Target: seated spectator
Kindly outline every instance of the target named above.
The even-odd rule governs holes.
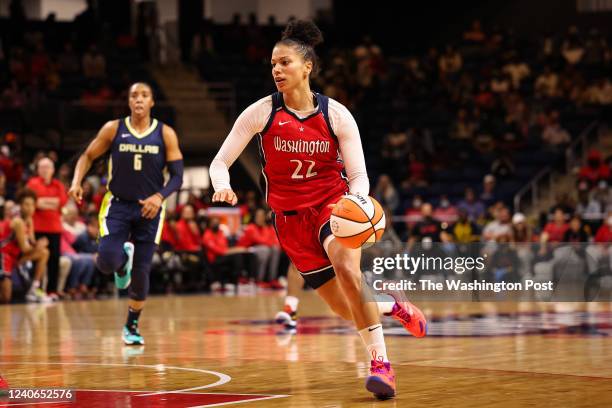
[[[42,284],[45,277],[49,256],[48,239],[44,237],[35,240],[33,224],[33,217],[36,207],[36,194],[28,188],[20,192],[17,197],[17,203],[19,207],[19,214],[12,218],[6,218],[0,222],[0,238],[8,241],[0,250],[3,260],[0,272],[0,302],[8,303],[11,299],[12,286],[11,275],[18,266],[23,265],[30,261],[34,262],[34,272],[31,285],[26,294],[26,302],[47,302],[51,301],[42,288]]]
[[[584,182],[580,182],[578,188],[578,201],[575,212],[583,219],[588,220],[600,220],[604,209],[599,201],[595,199],[595,195],[590,195],[587,184]]]
[[[428,185],[428,180],[427,167],[422,159],[418,158],[415,153],[409,153],[408,160],[409,158],[408,168],[409,176],[407,180],[405,180],[403,184],[406,186],[411,186],[424,187]]]
[[[519,90],[521,87],[521,82],[531,74],[530,69],[526,62],[522,61],[515,57],[502,68],[503,72],[510,76],[512,82],[512,86],[514,90]]]
[[[518,272],[520,277],[524,277],[531,274],[534,255],[532,248],[533,238],[533,232],[523,213],[515,213],[512,218],[512,240],[516,249],[516,252],[520,261],[520,264]]]
[[[459,210],[458,219],[451,231],[455,241],[459,244],[468,244],[479,240],[479,230],[476,224],[468,219],[468,214],[466,210]]]
[[[504,206],[500,206],[500,208],[496,209],[494,213],[494,220],[486,224],[482,232],[482,237],[485,242],[496,242],[501,236],[512,236],[511,214],[508,208]]]
[[[566,41],[562,46],[561,54],[568,64],[573,65],[577,64],[581,61],[585,51],[583,46],[578,41],[569,39],[571,40]]]
[[[490,83],[490,88],[493,93],[498,94],[504,94],[509,92],[511,88],[511,81],[509,77],[501,72],[497,71],[494,71]]]
[[[247,248],[249,252],[254,254],[257,259],[257,273],[256,278],[257,282],[260,287],[270,287],[274,289],[278,289],[282,288],[277,280],[281,249],[274,228],[266,223],[266,211],[262,208],[258,208],[255,213],[253,222],[247,225],[242,235],[237,244],[240,247]]]
[[[465,212],[469,221],[473,222],[477,222],[483,218],[485,214],[485,205],[481,200],[477,200],[473,188],[466,188],[465,193],[464,199],[459,202],[457,206],[458,210]]]
[[[445,77],[456,73],[460,71],[463,65],[463,61],[460,53],[455,50],[452,46],[448,45],[444,54],[440,56],[438,64],[441,77]]]
[[[511,234],[501,234],[495,240],[498,244],[494,250],[488,261],[490,277],[494,282],[499,282],[503,281],[516,282],[520,280],[520,259],[518,254],[516,248],[510,245],[511,239]]]
[[[421,205],[421,210],[422,220],[415,224],[411,231],[410,242],[412,243],[421,241],[425,238],[427,238],[434,242],[440,242],[440,238],[441,226],[439,222],[433,218],[433,208],[431,204],[426,202]]]
[[[468,118],[467,110],[463,108],[457,112],[457,117],[455,121],[451,130],[451,137],[458,140],[471,140],[474,136],[475,132],[477,128],[477,124],[473,121]]]
[[[558,75],[551,70],[550,66],[545,66],[544,70],[536,79],[535,83],[535,87],[536,93],[542,96],[552,98],[557,96],[559,92],[558,87],[559,80]]]
[[[607,187],[609,182],[602,180],[597,183],[596,187],[591,193],[592,197],[595,201],[599,202],[602,208],[602,213],[607,211],[607,210],[612,208],[612,188]]]
[[[200,287],[202,283],[202,258],[201,233],[195,219],[195,213],[194,208],[191,204],[187,204],[182,207],[179,218],[174,225],[174,230],[176,238],[174,242],[174,250],[179,254],[182,266],[184,267],[182,283],[187,289],[196,289]]]
[[[559,114],[557,111],[553,111],[550,115],[547,123],[543,131],[542,136],[542,140],[549,146],[557,151],[561,148],[567,145],[571,140],[570,134],[567,130],[563,128],[559,122]]]
[[[496,177],[490,174],[487,174],[483,180],[483,190],[480,195],[480,199],[486,208],[494,204],[498,199],[496,192]]]
[[[87,228],[84,222],[80,218],[78,210],[76,206],[72,203],[68,203],[62,210],[62,225],[64,230],[69,232],[74,238],[82,234]]]
[[[187,204],[182,207],[179,219],[174,226],[177,239],[174,249],[181,252],[199,253],[202,249],[201,244],[201,233],[195,219],[195,213],[194,208],[191,204]]]
[[[586,243],[590,240],[591,234],[591,230],[587,225],[583,225],[581,217],[578,215],[574,215],[569,221],[568,228],[565,232],[563,237],[562,242],[581,243]]]
[[[546,224],[540,238],[540,255],[543,256],[548,253],[551,253],[554,248],[556,248],[558,243],[562,242],[566,232],[568,230],[569,226],[566,221],[566,215],[561,208],[557,208],[554,212],[552,221]]]
[[[607,217],[597,231],[594,239],[596,243],[612,243],[612,211],[608,211]]]
[[[512,234],[514,242],[521,243],[529,243],[533,242],[533,234],[532,230],[530,226],[527,222],[525,215],[521,213],[515,213],[512,218],[512,227],[513,231]]]
[[[610,177],[610,169],[602,159],[601,153],[593,148],[589,153],[587,159],[587,164],[580,168],[578,179],[587,181],[591,187],[595,186],[601,180],[607,181]]]
[[[419,195],[415,195],[411,203],[410,207],[407,208],[405,212],[405,217],[406,227],[408,231],[412,230],[415,224],[423,219],[421,211],[421,207],[423,203],[422,197]]]
[[[433,213],[433,218],[442,223],[448,225],[452,225],[457,221],[458,217],[458,211],[456,207],[452,205],[446,194],[442,194],[440,198],[439,204]]]
[[[74,299],[79,299],[86,297],[93,296],[97,290],[92,285],[96,269],[94,257],[97,250],[97,245],[89,245],[93,240],[97,240],[99,232],[98,220],[96,216],[91,216],[88,220],[85,230],[77,235],[73,235],[66,230],[63,235],[62,250],[61,255],[68,260],[70,265],[66,288],[67,294]],[[77,252],[73,245],[81,251]],[[86,252],[93,250],[95,247],[95,252]]]
[[[162,230],[162,234],[160,240],[160,249],[162,253],[169,252],[173,252],[175,248],[178,241],[178,236],[177,236],[175,227],[176,225],[176,220],[173,214],[167,213],[166,218]]]
[[[242,224],[247,224],[252,222],[252,216],[260,205],[257,195],[254,190],[249,190],[246,194],[242,205],[240,205],[241,216]]]
[[[389,176],[385,174],[379,176],[378,182],[373,192],[372,191],[372,196],[384,207],[388,207],[393,214],[399,205],[399,195]]]
[[[220,228],[220,221],[218,217],[211,217],[208,226],[204,232],[202,238],[202,244],[204,248],[206,258],[212,269],[211,284],[211,290],[219,290],[223,291],[235,288],[233,281],[237,281],[237,276],[242,269],[242,253],[244,253],[244,248],[235,247],[230,249],[228,240],[225,234]]]

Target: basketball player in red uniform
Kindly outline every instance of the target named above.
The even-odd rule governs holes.
[[[237,198],[231,187],[228,169],[233,163],[254,135],[258,134],[267,202],[274,213],[274,222],[281,245],[301,275],[339,316],[354,322],[371,357],[370,374],[366,381],[366,388],[378,398],[385,399],[395,396],[395,376],[388,360],[380,317],[381,313],[393,317],[415,336],[420,337],[426,335],[426,321],[421,311],[408,302],[398,302],[390,296],[388,302],[368,302],[361,286],[360,249],[348,249],[335,240],[328,222],[334,204],[346,193],[369,195],[369,183],[358,128],[350,112],[338,102],[311,91],[309,79],[318,66],[314,47],[322,41],[321,31],[311,22],[293,21],[287,26],[280,41],[274,47],[271,58],[272,73],[278,92],[251,105],[241,114],[211,165],[210,172],[215,191],[212,201],[236,204]]]

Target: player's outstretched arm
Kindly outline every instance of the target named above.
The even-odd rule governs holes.
[[[183,157],[180,149],[177,134],[171,126],[163,125],[162,134],[165,146],[166,154],[166,163],[170,176],[169,180],[161,190],[143,200],[138,201],[142,205],[141,214],[144,218],[152,219],[156,217],[164,200],[174,192],[179,190],[182,185],[183,179]]]
[[[97,135],[80,157],[76,165],[72,182],[70,189],[68,193],[77,203],[81,202],[83,193],[81,185],[83,179],[91,167],[92,163],[99,157],[108,151],[112,143],[118,127],[118,120],[114,120],[106,123],[100,130]]]
[[[212,202],[224,202],[234,205],[237,203],[237,197],[231,187],[229,169],[248,144],[254,135],[260,132],[264,126],[270,113],[271,103],[271,97],[266,97],[252,104],[243,111],[236,120],[232,129],[211,164],[209,170],[212,183],[215,192],[212,198]]]

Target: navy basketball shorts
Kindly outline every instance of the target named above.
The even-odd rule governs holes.
[[[107,237],[124,242],[129,240],[135,242],[152,242],[159,244],[161,237],[165,215],[165,201],[156,217],[152,219],[143,218],[141,214],[142,207],[138,202],[121,200],[117,197],[113,196],[111,192],[107,192],[104,197],[100,209],[99,216],[100,239]]]

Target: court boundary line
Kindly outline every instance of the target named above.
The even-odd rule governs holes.
[[[173,369],[181,371],[186,371],[209,374],[217,376],[219,380],[213,383],[202,386],[186,388],[186,389],[155,392],[143,395],[146,396],[162,394],[186,392],[215,387],[229,383],[232,379],[232,377],[226,374],[214,371],[187,367],[183,367],[171,366],[163,364],[148,365],[142,364],[130,364],[108,363],[69,362],[6,362],[0,361],[0,365],[16,364],[29,365],[57,365],[90,366],[132,367],[147,368],[158,370],[163,367],[165,369]]]

